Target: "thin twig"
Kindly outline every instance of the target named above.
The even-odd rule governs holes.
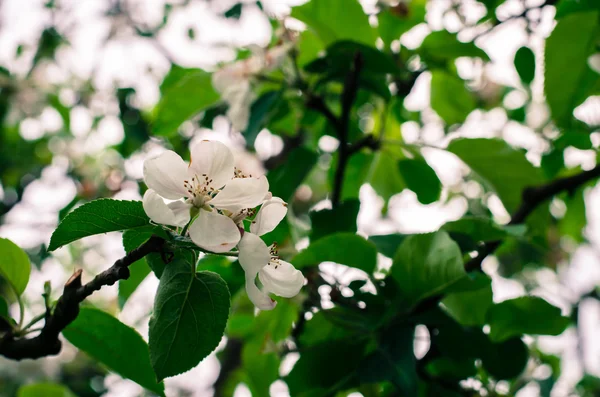
[[[59,335],[70,323],[74,321],[79,313],[79,304],[94,292],[106,285],[113,285],[119,280],[128,279],[130,274],[128,267],[133,263],[151,253],[162,251],[165,241],[159,237],[153,235],[150,239],[117,261],[108,269],[96,276],[92,281],[83,285],[81,280],[82,270],[77,270],[65,284],[63,294],[57,302],[53,312],[47,312],[45,318],[46,322],[39,335],[29,339],[19,338],[11,332],[0,339],[0,354],[8,358],[18,360],[29,358],[34,359],[59,353],[62,346]]]

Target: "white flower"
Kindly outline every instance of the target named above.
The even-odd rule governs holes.
[[[304,282],[304,278],[301,272],[295,269],[293,265],[280,259],[274,246],[268,247],[259,236],[272,231],[285,216],[287,212],[287,205],[279,198],[275,197],[264,202],[256,217],[250,227],[250,232],[245,232],[238,245],[239,253],[239,261],[245,272],[246,290],[249,297],[256,307],[262,310],[271,310],[276,306],[276,302],[269,297],[269,293],[288,298],[295,296],[300,290]],[[263,287],[263,292],[256,286],[256,279],[257,275]]]
[[[597,73],[600,73],[600,53],[595,53],[597,54],[594,54],[588,58],[588,64],[592,70],[593,70]]]
[[[148,216],[156,223],[181,227],[187,225],[193,215],[198,214],[189,227],[190,239],[200,247],[213,252],[228,252],[239,243],[241,234],[237,225],[228,215],[246,208],[254,208],[262,202],[269,188],[267,179],[263,176],[259,178],[242,177],[234,172],[234,159],[232,153],[224,144],[214,141],[203,141],[191,148],[191,161],[188,166],[179,155],[172,151],[167,151],[155,158],[144,161],[144,180],[149,189],[143,197],[143,207]],[[163,199],[178,200],[167,204]]]
[[[251,104],[255,100],[256,96],[252,90],[251,81],[254,76],[262,72],[266,72],[274,70],[282,64],[287,54],[292,47],[292,43],[287,43],[264,52],[260,49],[254,49],[255,55],[243,60],[232,63],[213,73],[212,78],[212,83],[215,89],[220,93],[223,100],[228,103],[229,107],[227,112],[227,116],[231,122],[234,129],[241,131],[245,130],[248,125]]]

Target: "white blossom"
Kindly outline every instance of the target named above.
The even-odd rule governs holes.
[[[156,157],[144,161],[144,180],[149,189],[143,197],[143,207],[148,216],[156,223],[182,227],[186,225],[195,217],[188,229],[190,237],[195,244],[204,249],[214,252],[227,252],[237,245],[241,237],[241,233],[237,225],[230,216],[246,208],[253,208],[259,205],[267,194],[269,187],[266,177],[255,178],[249,177],[240,177],[239,173],[235,173],[233,154],[224,144],[214,141],[202,141],[191,148],[191,160],[189,165],[175,152],[167,151]],[[178,201],[166,203],[165,199]]]
[[[269,293],[288,298],[296,296],[304,284],[304,278],[301,272],[295,269],[293,265],[278,258],[275,246],[268,247],[259,236],[267,233],[273,230],[285,216],[287,212],[287,204],[279,198],[275,197],[265,201],[261,207],[250,227],[250,232],[245,232],[239,243],[239,261],[245,272],[245,283],[247,294],[256,307],[262,310],[272,310],[277,303],[269,297]],[[257,275],[264,289],[259,289],[256,283]]]
[[[246,59],[238,61],[228,65],[212,74],[212,83],[215,89],[220,93],[222,98],[229,106],[227,116],[231,122],[234,129],[241,131],[245,130],[248,125],[251,104],[257,98],[252,90],[252,81],[253,77],[263,72],[268,72],[277,69],[283,62],[285,57],[292,47],[292,43],[287,43],[266,51],[261,50],[263,49],[255,50],[256,54]]]

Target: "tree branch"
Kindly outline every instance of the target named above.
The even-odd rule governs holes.
[[[341,116],[339,120],[338,137],[339,142],[338,161],[334,179],[334,185],[332,195],[332,207],[335,208],[340,204],[344,178],[347,163],[351,155],[348,143],[349,126],[352,106],[356,98],[358,90],[359,76],[363,65],[363,61],[361,53],[357,52],[354,57],[352,66],[346,78],[341,100],[342,106]]]
[[[150,239],[117,261],[108,269],[98,275],[89,283],[82,285],[81,279],[82,269],[77,270],[65,284],[63,294],[58,300],[53,312],[47,310],[45,318],[45,324],[38,336],[29,339],[18,338],[10,332],[0,339],[0,354],[10,359],[20,360],[29,358],[34,359],[59,353],[62,346],[59,335],[70,323],[74,321],[79,313],[79,304],[94,292],[106,285],[112,285],[122,279],[128,279],[130,275],[128,267],[133,263],[151,253],[162,251],[165,241],[157,236],[152,236]]]
[[[515,225],[523,223],[530,214],[542,203],[556,195],[564,191],[573,192],[586,183],[596,178],[600,177],[600,164],[594,168],[569,177],[560,178],[552,181],[547,184],[536,187],[531,187],[524,190],[522,197],[522,203],[512,216],[509,225]],[[484,259],[495,251],[500,245],[502,241],[492,241],[484,244],[476,256],[465,264],[465,270],[470,271],[477,270],[481,271],[481,266]]]

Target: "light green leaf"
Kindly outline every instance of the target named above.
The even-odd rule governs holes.
[[[4,278],[14,289],[17,294],[20,295],[24,292],[29,280],[31,269],[30,261],[28,255],[19,247],[10,240],[2,238],[0,238],[0,277]]]
[[[600,29],[599,19],[600,11],[571,13],[560,19],[545,44],[545,89],[546,99],[550,108],[552,118],[559,127],[565,128],[571,126],[573,119],[573,109],[581,103],[585,98],[581,90],[586,90],[594,84],[589,80],[590,76],[597,81],[599,76],[590,70],[586,59],[592,54],[597,36]]]
[[[230,295],[226,284],[218,274],[205,271],[195,273],[196,261],[193,251],[177,250],[174,259],[166,266],[161,277],[154,305],[154,312],[149,324],[149,341],[151,361],[158,380],[185,372],[193,368],[217,347],[223,335],[229,313],[230,303]]]
[[[490,339],[495,342],[503,341],[515,336],[521,336],[522,334],[541,335],[559,335],[566,329],[571,322],[569,318],[561,316],[561,310],[541,298],[532,296],[526,296],[518,298],[504,301],[491,307],[487,313],[487,321],[490,326]]]
[[[561,0],[557,5],[556,15],[556,19],[560,19],[572,13],[591,11],[600,11],[600,3],[596,0]]]
[[[52,234],[48,250],[52,251],[62,246],[82,238],[93,235],[115,231],[120,231],[138,227],[148,225],[150,221],[144,211],[141,201],[127,201],[107,199],[99,199],[80,206],[67,215],[60,223],[57,228]]]
[[[45,382],[43,383],[38,383],[22,386],[18,389],[17,393],[17,397],[76,397],[67,387],[59,384]]]
[[[302,5],[292,9],[291,16],[305,23],[309,29],[313,30],[326,46],[338,40],[347,39],[363,43],[369,45],[375,45],[376,35],[374,29],[369,25],[368,17],[364,12],[360,4],[357,0],[313,0]]]
[[[430,33],[423,41],[418,51],[426,62],[430,61],[439,62],[451,61],[461,57],[473,57],[480,58],[484,60],[490,60],[485,51],[476,46],[474,42],[468,42],[464,43],[459,41],[456,35],[444,30]]]
[[[329,261],[360,269],[370,274],[375,269],[377,262],[377,251],[374,244],[357,235],[349,233],[336,233],[322,238],[312,244],[293,258],[292,263],[298,268],[314,265],[318,265],[322,262]]]
[[[250,114],[247,128],[243,133],[244,139],[245,137],[247,147],[253,148],[256,138],[267,122],[270,115],[281,96],[281,91],[268,91],[260,96],[252,105],[250,109]]]
[[[535,56],[533,52],[530,48],[524,46],[519,48],[515,54],[514,60],[514,64],[517,71],[522,81],[525,85],[529,85],[533,80],[535,76]]]
[[[405,8],[402,13],[395,8],[389,8],[384,10],[377,15],[378,21],[378,29],[381,39],[389,46],[392,41],[400,39],[401,35],[407,32],[415,26],[425,22],[426,6],[426,0],[414,0],[406,4]]]
[[[441,70],[432,71],[430,104],[433,110],[449,125],[458,124],[464,122],[467,117],[477,106],[476,101],[472,93],[466,88],[464,83],[461,79]]]
[[[425,298],[439,294],[458,281],[466,275],[463,265],[462,257],[459,247],[449,236],[446,232],[439,231],[435,233],[414,235],[407,237],[402,243],[396,252],[391,270],[391,274],[397,283],[401,293],[412,305]]]
[[[153,124],[152,129],[153,134],[161,136],[169,136],[174,135],[181,124],[188,119],[215,104],[219,99],[219,95],[214,89],[212,85],[210,73],[196,69],[178,70],[167,76],[161,88],[164,91],[162,97],[155,110],[156,117]]]
[[[524,153],[514,149],[501,139],[492,139],[479,138],[475,139],[459,139],[452,141],[447,150],[455,154],[490,185],[496,192],[506,208],[510,213],[514,212],[520,204],[523,191],[526,187],[536,186],[544,182],[541,170],[533,166],[526,158]]]
[[[141,336],[133,329],[127,326],[111,315],[100,310],[91,308],[81,308],[78,317],[62,332],[66,339],[73,345],[118,374],[137,383],[145,388],[158,394],[164,395],[164,387],[162,383],[157,383],[150,361],[148,346]]]

